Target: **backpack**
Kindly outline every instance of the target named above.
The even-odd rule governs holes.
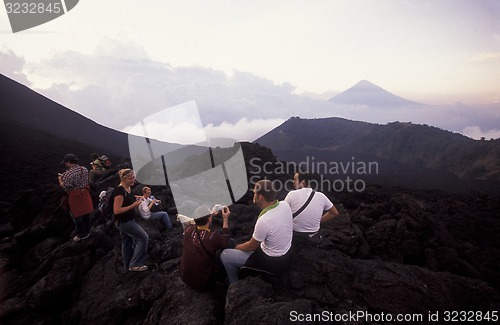
[[[107,191],[102,191],[99,196],[99,202],[97,208],[102,219],[103,217],[104,221],[111,221],[114,219],[112,203],[110,200],[113,193],[114,189],[113,187],[108,187]]]
[[[106,169],[107,169],[111,166],[111,162],[109,158],[105,155],[102,155],[98,158],[100,162],[102,167]]]

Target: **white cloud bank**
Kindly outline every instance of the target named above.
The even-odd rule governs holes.
[[[478,126],[471,126],[473,127],[468,127],[464,129],[462,133],[474,139],[478,140],[482,138],[487,139],[496,139],[500,138],[500,129],[493,129],[484,131]]]
[[[283,123],[286,120],[277,118],[275,119],[258,119],[250,120],[244,117],[235,123],[224,122],[216,127],[211,123],[205,127],[205,132],[207,136],[213,138],[222,137],[232,139],[237,139],[240,141],[253,141]]]
[[[103,125],[120,130],[124,130],[153,114],[184,102],[195,100],[206,135],[231,138],[241,141],[252,141],[274,128],[293,115],[305,118],[336,117],[382,124],[395,121],[407,121],[435,126],[476,138],[483,136],[496,138],[500,137],[496,131],[500,122],[500,103],[485,105],[469,105],[459,104],[444,106],[423,106],[407,108],[379,108],[364,106],[339,106],[322,99],[294,94],[295,87],[289,83],[277,84],[267,79],[245,72],[235,71],[230,75],[218,70],[199,66],[176,67],[150,59],[140,47],[115,42],[101,42],[92,55],[73,52],[62,52],[38,63],[27,63],[11,51],[0,51],[1,66],[0,72],[31,87],[55,101]],[[154,127],[164,132],[168,129],[160,123]],[[115,55],[115,49],[128,55]],[[179,127],[170,127],[171,134]],[[178,137],[181,144],[182,132]]]

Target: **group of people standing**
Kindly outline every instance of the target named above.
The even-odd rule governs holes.
[[[145,186],[142,190],[143,196],[137,196],[132,193],[132,187],[135,183],[135,174],[132,169],[126,168],[118,171],[120,183],[113,191],[110,199],[115,226],[119,229],[122,241],[122,256],[125,269],[132,271],[144,271],[148,269],[144,263],[147,257],[147,251],[149,236],[136,221],[136,207],[144,219],[155,219],[160,221],[167,231],[173,227],[166,211],[151,211],[152,206],[160,202],[151,196],[151,189]],[[73,154],[67,154],[61,163],[66,166],[67,170],[59,176],[59,185],[67,192],[69,211],[74,220],[77,233],[73,240],[77,242],[88,238],[91,234],[91,214],[94,210],[90,193],[88,169],[78,164],[78,158]],[[93,161],[92,166],[98,163]]]
[[[253,202],[262,209],[257,219],[252,236],[248,241],[237,245],[230,237],[228,228],[230,212],[228,207],[210,209],[206,206],[201,206],[196,209],[193,218],[195,224],[188,226],[184,231],[183,252],[179,266],[180,276],[185,283],[197,290],[206,290],[214,284],[219,275],[226,273],[230,283],[236,282],[242,269],[276,275],[285,272],[292,264],[292,245],[311,245],[319,247],[325,239],[319,233],[321,223],[332,219],[339,214],[334,205],[323,193],[315,191],[309,187],[309,174],[297,173],[294,176],[294,190],[288,193],[283,202],[278,200],[271,180],[261,180],[256,183],[253,190]],[[115,224],[120,233],[122,241],[122,253],[124,268],[130,271],[145,271],[149,268],[145,265],[149,236],[136,221],[136,208],[144,219],[152,218],[161,221],[167,230],[173,227],[166,211],[150,212],[157,200],[151,197],[151,189],[145,185],[142,190],[142,196],[137,196],[132,193],[132,187],[135,183],[135,172],[127,167],[118,172],[120,183],[114,190],[110,200]],[[68,194],[70,210],[75,222],[77,234],[72,240],[79,241],[90,236],[91,219],[90,215],[93,210],[88,184],[89,180],[88,170],[84,166],[79,166],[77,156],[68,153],[61,162],[69,169],[64,173],[59,175],[59,183]],[[210,229],[213,219],[218,214],[222,215],[222,232],[214,232]]]

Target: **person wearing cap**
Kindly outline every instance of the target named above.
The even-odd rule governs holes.
[[[228,226],[228,222],[230,211],[228,207],[224,207],[222,211],[210,210],[207,206],[203,205],[195,210],[193,218],[195,221],[195,225],[191,225],[186,228],[183,239],[183,251],[179,267],[180,276],[184,283],[196,290],[200,291],[204,291],[211,288],[219,275],[223,274],[224,269],[217,255],[221,250],[235,245],[229,235]],[[211,231],[210,227],[212,223],[213,216],[219,213],[221,213],[223,222],[222,233]]]
[[[136,199],[131,188],[135,183],[135,172],[131,169],[122,169],[117,173],[120,179],[120,183],[113,192],[110,199],[115,217],[115,225],[118,229],[120,233],[122,241],[122,251],[123,263],[126,270],[133,271],[145,271],[149,268],[144,264],[147,257],[147,251],[149,236],[135,220],[136,213],[134,209],[140,205],[141,201]]]
[[[260,180],[255,184],[253,200],[262,210],[258,217],[251,239],[244,243],[238,245],[233,249],[225,249],[221,255],[221,260],[227,272],[230,284],[237,281],[240,268],[244,267],[246,271],[250,270],[271,275],[277,275],[281,274],[288,269],[291,263],[291,247],[293,227],[292,214],[290,207],[286,202],[276,200],[276,193],[270,180]]]
[[[93,210],[93,203],[89,192],[88,171],[85,167],[78,165],[78,159],[73,153],[65,155],[61,164],[65,165],[67,169],[64,173],[60,174],[58,178],[60,186],[68,193],[68,202],[71,216],[72,216],[75,223],[77,235],[72,239],[77,242],[89,237],[91,233],[91,217],[90,215]]]
[[[99,158],[99,154],[95,153],[91,153],[91,163],[92,168],[89,172],[89,181],[90,183],[94,183],[103,176],[106,172],[106,171]]]

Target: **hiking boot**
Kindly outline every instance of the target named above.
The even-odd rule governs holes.
[[[145,265],[141,266],[131,266],[129,267],[129,271],[133,271],[140,272],[145,271],[149,268]]]

